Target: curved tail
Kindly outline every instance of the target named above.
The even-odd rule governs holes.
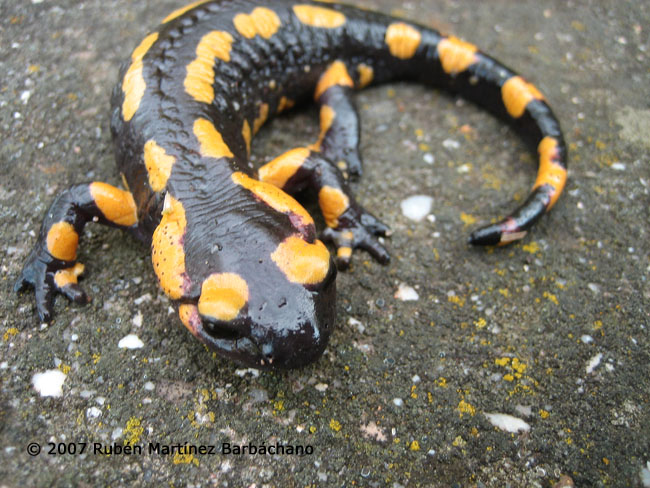
[[[476,46],[452,36],[444,36],[434,30],[413,23],[375,14],[366,12],[359,14],[364,20],[365,28],[349,27],[347,34],[348,47],[362,60],[371,56],[374,60],[375,72],[374,83],[394,79],[408,79],[435,86],[457,93],[510,123],[538,155],[538,174],[531,193],[522,205],[499,222],[481,228],[470,234],[469,243],[476,245],[501,245],[521,239],[540,217],[554,205],[563,189],[567,178],[566,148],[560,125],[541,92],[532,84],[488,55],[480,52]],[[368,45],[376,47],[373,53],[369,52]]]

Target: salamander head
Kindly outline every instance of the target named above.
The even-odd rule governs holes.
[[[197,338],[221,355],[241,364],[258,368],[293,368],[302,366],[319,359],[327,344],[335,321],[335,285],[336,267],[326,247],[318,239],[310,243],[298,235],[292,235],[275,246],[275,251],[263,258],[251,241],[247,242],[248,249],[236,258],[221,261],[228,264],[229,271],[203,273],[198,298],[187,302],[185,297],[179,307],[179,314],[182,321]]]

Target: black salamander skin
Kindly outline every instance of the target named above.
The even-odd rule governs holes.
[[[475,231],[469,242],[480,245],[500,245],[522,238],[531,226],[556,202],[566,180],[566,150],[560,127],[540,92],[533,85],[468,43],[410,22],[330,2],[270,0],[259,3],[246,0],[199,1],[169,15],[139,44],[122,68],[112,99],[112,128],[116,158],[126,191],[100,182],[74,185],[59,195],[46,215],[37,241],[16,284],[16,290],[33,285],[40,319],[50,321],[54,295],[60,293],[81,304],[89,300],[76,282],[84,267],[76,261],[77,246],[84,224],[90,220],[125,229],[152,247],[152,262],[162,288],[177,305],[181,321],[204,344],[236,362],[256,367],[290,368],[305,365],[321,356],[335,323],[335,268],[348,265],[353,248],[363,248],[384,264],[390,257],[377,239],[389,229],[359,205],[349,191],[347,178],[361,173],[358,118],[350,94],[356,89],[393,80],[412,80],[460,94],[512,124],[539,156],[539,171],[532,193],[522,206],[500,222]],[[311,97],[320,105],[321,135],[315,143],[283,154],[255,172],[249,163],[250,138],[269,117]],[[312,219],[290,195],[308,187],[315,190],[328,227],[322,236],[336,247],[336,259],[318,239]]]

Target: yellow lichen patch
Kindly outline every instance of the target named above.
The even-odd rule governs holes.
[[[213,86],[215,73],[214,68],[215,59],[219,59],[226,62],[230,62],[230,55],[233,39],[230,33],[223,31],[213,31],[204,35],[199,42],[196,49],[196,57],[192,62],[187,65],[187,73],[184,82],[185,91],[197,101],[207,103],[212,103],[214,96],[214,91]]]
[[[64,286],[78,283],[77,278],[83,273],[84,269],[84,265],[80,263],[76,263],[73,267],[57,271],[54,278],[56,284],[58,288],[63,288]]]
[[[320,78],[316,88],[314,97],[317,101],[323,93],[329,88],[335,85],[353,87],[354,83],[348,72],[344,63],[340,61],[334,61],[327,69]]]
[[[207,277],[202,284],[201,294],[198,303],[198,310],[201,316],[208,317],[218,320],[227,321],[233,320],[248,301],[249,295],[248,287],[246,282],[242,277],[235,273],[214,273]]]
[[[244,140],[246,146],[247,152],[247,154],[250,154],[251,147],[252,133],[250,125],[248,121],[249,120],[244,120],[244,122],[242,126],[242,136]]]
[[[275,186],[271,184],[253,179],[241,172],[234,172],[231,178],[233,182],[249,190],[257,197],[269,206],[275,210],[282,213],[292,213],[300,217],[303,225],[314,225],[311,215],[293,198]]]
[[[357,70],[359,78],[359,82],[358,84],[359,88],[363,88],[369,85],[373,81],[374,75],[374,71],[372,67],[362,63],[357,66]]]
[[[330,129],[334,121],[336,114],[333,108],[328,105],[322,105],[320,111],[320,131],[318,140],[310,147],[315,151],[319,151],[322,143],[327,133]]]
[[[133,52],[131,57],[132,61],[122,81],[122,88],[124,96],[122,111],[123,117],[125,121],[130,121],[139,107],[141,100],[144,95],[146,88],[146,84],[142,72],[143,67],[142,60],[145,55],[158,38],[158,33],[152,33],[146,37]]]
[[[72,224],[64,221],[60,221],[52,225],[48,232],[46,239],[47,250],[54,258],[66,261],[71,261],[75,259],[78,245],[79,237]]]
[[[476,54],[478,50],[476,46],[452,36],[441,40],[438,44],[437,49],[438,53],[443,69],[446,73],[454,75],[466,70],[470,65],[474,64],[477,60]]]
[[[385,41],[389,48],[391,54],[396,57],[402,59],[408,59],[413,57],[421,41],[421,35],[420,31],[413,27],[402,22],[397,22],[388,26],[385,36]]]
[[[274,11],[264,7],[257,7],[249,14],[240,13],[236,15],[232,21],[237,31],[246,38],[250,39],[258,35],[266,39],[268,39],[277,32],[281,25],[281,20]]]
[[[179,9],[175,10],[171,13],[164,19],[163,19],[162,23],[166,23],[180,16],[186,12],[200,5],[211,0],[199,0]]]
[[[154,191],[158,192],[164,189],[171,173],[172,167],[176,160],[175,157],[166,154],[165,150],[157,144],[155,140],[151,139],[145,143],[144,150],[144,162],[148,172],[149,184]]]
[[[293,8],[294,13],[301,22],[312,27],[323,28],[337,28],[343,25],[346,21],[345,15],[335,10],[327,8],[308,5],[295,5]]]
[[[555,204],[565,185],[567,177],[567,170],[559,164],[558,142],[554,137],[547,136],[543,138],[538,147],[538,151],[540,158],[538,173],[537,178],[533,187],[534,189],[544,185],[550,185],[553,189],[547,211]]]
[[[154,268],[162,289],[171,299],[179,299],[184,295],[185,273],[185,256],[183,246],[183,240],[187,225],[183,204],[167,193],[165,199],[161,222],[153,233],[152,242],[152,260]]]
[[[295,105],[294,101],[284,96],[282,96],[278,103],[277,110],[278,113],[282,112],[291,108]]]
[[[129,227],[134,225],[138,222],[137,213],[137,209],[133,197],[131,193],[102,182],[92,182],[89,187],[90,194],[93,198],[96,205],[107,220],[117,225]]]
[[[323,216],[328,227],[335,228],[338,226],[338,218],[349,208],[349,198],[340,189],[325,185],[320,189],[318,197],[319,203]]]
[[[260,168],[258,174],[260,181],[269,183],[279,188],[283,188],[291,177],[295,175],[298,170],[304,163],[310,154],[310,150],[306,148],[297,148],[287,152],[276,158]]]
[[[476,408],[467,402],[464,399],[459,402],[457,408],[459,412],[459,416],[462,418],[464,414],[469,414],[470,416],[474,416],[476,412]]]
[[[522,116],[528,103],[534,100],[544,100],[543,96],[533,84],[526,82],[521,76],[513,76],[504,83],[501,90],[504,104],[508,112],[512,117],[517,118]]]
[[[201,321],[198,310],[198,306],[191,304],[181,304],[178,309],[179,317],[181,321],[188,330],[194,335],[198,334],[198,329],[201,325]]]
[[[268,104],[264,103],[260,105],[258,115],[253,122],[253,134],[256,134],[267,120],[269,112],[269,108]]]
[[[217,159],[225,157],[233,157],[233,155],[229,148],[224,141],[221,134],[217,130],[212,122],[206,119],[199,118],[194,122],[193,131],[200,144],[200,151],[202,156],[215,158]]]
[[[290,236],[282,242],[272,254],[271,257],[274,262],[282,271],[291,282],[307,285],[312,285],[320,283],[326,277],[329,270],[330,260],[329,252],[323,243],[317,239],[312,245],[297,236]]]

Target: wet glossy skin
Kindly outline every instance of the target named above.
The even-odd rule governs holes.
[[[565,147],[559,125],[538,89],[468,43],[416,24],[330,2],[261,1],[201,1],[168,15],[136,48],[121,70],[112,98],[111,124],[117,164],[128,192],[100,183],[73,186],[60,195],[51,207],[16,287],[35,286],[38,311],[44,321],[50,319],[54,293],[62,293],[80,303],[88,300],[76,281],[83,268],[76,260],[77,243],[85,222],[92,220],[125,229],[152,246],[152,262],[162,289],[177,304],[181,321],[198,339],[224,356],[249,366],[287,368],[305,365],[321,356],[335,323],[335,260],[317,238],[312,218],[290,195],[309,187],[316,192],[327,226],[323,238],[335,244],[338,267],[347,266],[354,248],[363,248],[384,264],[390,257],[377,239],[389,229],[359,205],[350,192],[346,179],[360,175],[359,123],[352,97],[352,90],[396,79],[408,79],[458,92],[512,124],[539,155],[539,173],[529,199],[509,217],[472,233],[471,244],[501,245],[522,238],[541,215],[554,205],[566,181]],[[320,105],[321,135],[313,145],[282,154],[255,173],[248,161],[251,139],[267,118],[311,97]]]

